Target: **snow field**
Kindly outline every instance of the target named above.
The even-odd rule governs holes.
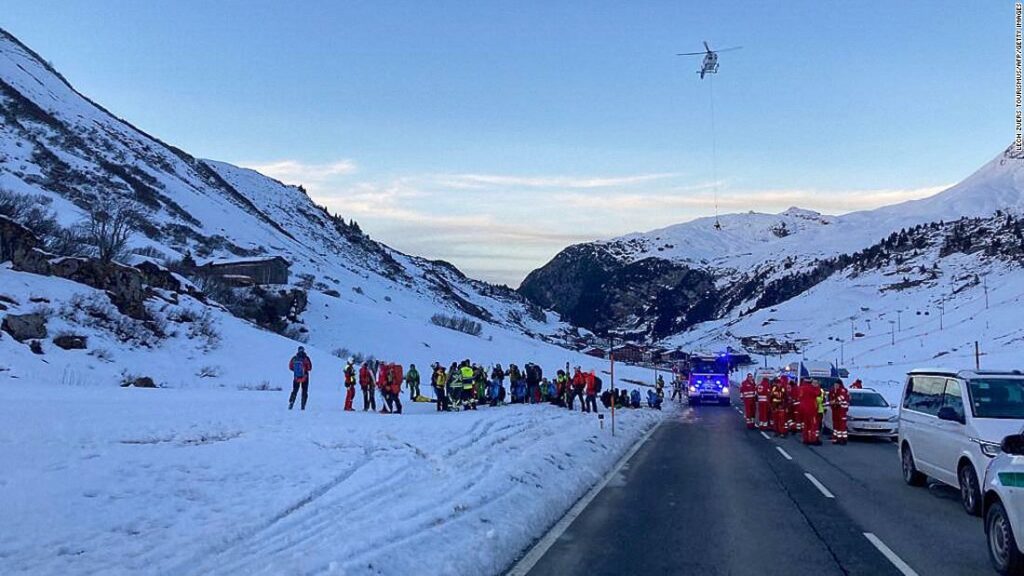
[[[7,574],[109,574],[130,573],[183,574],[413,574],[488,574],[502,571],[588,489],[663,413],[645,409],[618,411],[616,437],[593,416],[545,405],[484,407],[475,412],[437,414],[432,404],[404,402],[407,414],[343,413],[339,394],[313,377],[308,411],[286,410],[287,391],[117,389],[39,385],[29,382],[0,386],[0,462],[0,505],[6,520],[0,527],[0,559]]]

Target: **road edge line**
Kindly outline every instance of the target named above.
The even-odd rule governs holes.
[[[787,460],[791,461],[793,460],[792,456],[787,453],[781,446],[776,446],[777,451]]]
[[[768,440],[771,440],[771,438],[767,433],[762,430],[761,432],[760,430],[760,434],[764,439]]]
[[[579,500],[531,547],[527,553],[508,570],[504,572],[505,576],[526,576],[557,540],[582,513],[590,503],[607,485],[610,481],[639,450],[666,419],[662,418],[656,423],[629,449],[603,478],[596,484]]]
[[[906,576],[919,576],[917,572],[914,570],[873,533],[867,532],[862,533],[868,541],[872,543],[900,572]]]
[[[804,476],[827,498],[833,499],[835,498],[834,494],[829,491],[818,479],[808,472],[804,472]]]

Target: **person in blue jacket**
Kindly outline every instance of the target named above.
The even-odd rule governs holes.
[[[633,408],[641,408],[641,392],[637,389],[633,389],[630,394],[631,406]]]
[[[653,390],[648,390],[648,403],[649,407],[654,408],[660,410],[661,408],[662,398]]]

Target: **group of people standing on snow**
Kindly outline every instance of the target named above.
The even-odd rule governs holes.
[[[362,411],[377,411],[377,393],[384,399],[379,412],[401,414],[403,384],[413,402],[435,402],[437,411],[476,410],[479,405],[497,406],[503,404],[551,404],[574,410],[577,402],[583,412],[598,413],[598,401],[607,408],[640,407],[641,397],[639,390],[604,390],[602,379],[592,370],[585,373],[579,365],[570,376],[567,369],[558,369],[553,379],[545,378],[542,367],[530,361],[521,368],[516,364],[510,364],[507,369],[498,363],[488,371],[482,366],[467,359],[451,363],[447,369],[440,363],[432,364],[428,382],[433,391],[433,399],[421,394],[421,377],[415,365],[411,364],[406,372],[400,364],[364,361],[357,368],[353,358],[348,358],[343,374],[345,390],[344,411],[353,411],[357,387],[362,391]],[[308,397],[309,376],[313,364],[301,345],[288,364],[293,376],[293,385],[288,408],[292,408],[301,389],[301,409],[305,409]],[[664,393],[664,382],[659,378],[659,385],[649,393],[648,406],[660,409]]]
[[[745,423],[748,429],[759,429],[764,432],[773,430],[777,437],[785,437],[790,433],[801,434],[803,443],[810,445],[821,445],[820,435],[826,407],[831,408],[833,444],[846,444],[848,439],[847,418],[850,402],[850,393],[840,379],[827,392],[812,378],[803,378],[798,382],[785,375],[770,380],[766,377],[756,384],[752,374],[748,374],[740,387],[740,396],[744,406]],[[862,383],[858,380],[852,384],[852,388],[860,388]]]

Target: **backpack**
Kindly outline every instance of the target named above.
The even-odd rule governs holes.
[[[601,378],[595,375],[594,378],[595,386],[595,390],[598,394],[602,392],[603,384]]]
[[[305,357],[294,356],[292,360],[292,364],[293,374],[295,378],[303,378],[306,374],[305,361]]]

